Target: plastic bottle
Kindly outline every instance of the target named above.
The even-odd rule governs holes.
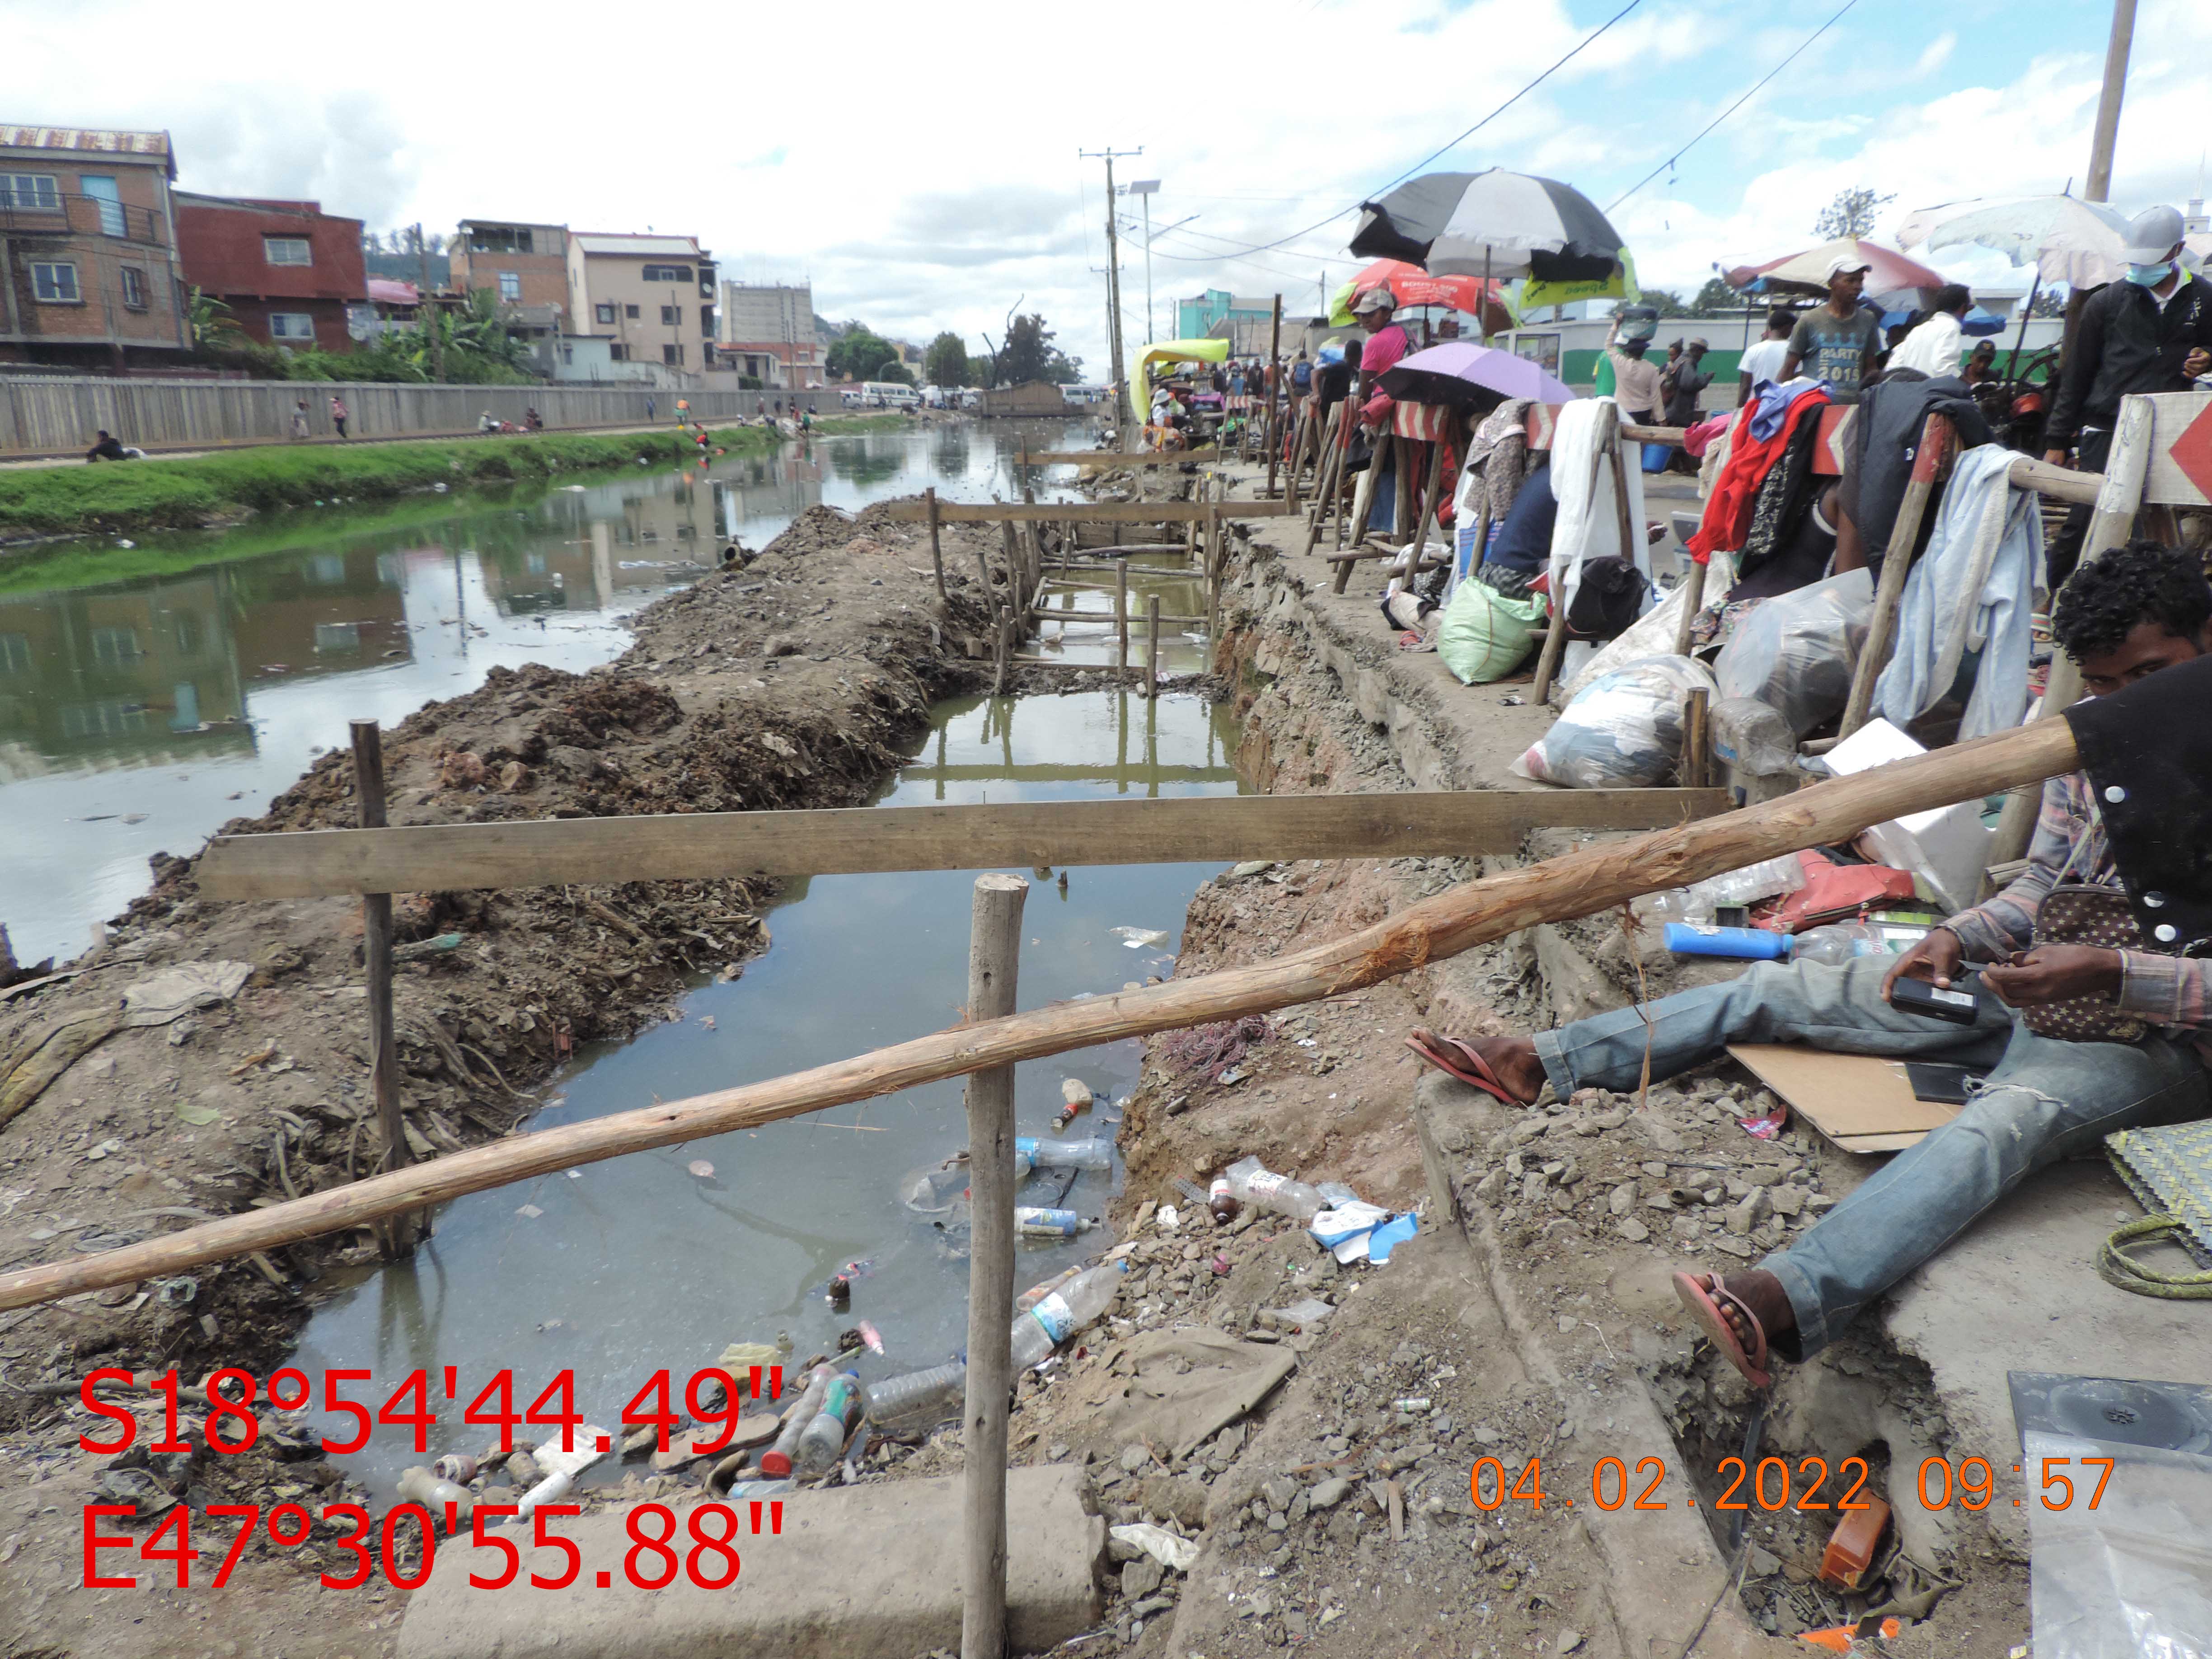
[[[1124,1267],[1117,1262],[1089,1269],[1039,1302],[1036,1307],[1015,1316],[1012,1331],[1012,1361],[1017,1370],[1026,1370],[1048,1358],[1057,1346],[1104,1312],[1120,1286]]]
[[[1644,920],[1662,925],[1671,921],[1710,926],[1715,920],[1715,906],[1709,896],[1689,888],[1676,888],[1654,895],[1642,903]]]
[[[1761,929],[1747,927],[1735,928],[1668,922],[1663,931],[1665,948],[1671,953],[1758,960],[1781,960],[1791,954],[1789,936]]]
[[[963,1361],[957,1361],[866,1384],[863,1390],[866,1419],[879,1426],[910,1421],[919,1422],[957,1414],[963,1407],[967,1366]]]
[[[1049,1279],[1029,1288],[1018,1297],[1014,1304],[1016,1312],[1024,1312],[1034,1307],[1046,1297],[1060,1289],[1087,1269],[1085,1264],[1078,1263]]]
[[[1346,1204],[1360,1201],[1358,1194],[1346,1183],[1334,1180],[1316,1183],[1316,1188],[1329,1208],[1339,1207]]]
[[[720,1496],[724,1501],[736,1503],[783,1496],[795,1489],[795,1482],[787,1479],[769,1479],[735,1483]]]
[[[1026,1157],[1031,1167],[1101,1170],[1111,1169],[1113,1156],[1113,1142],[1097,1137],[1075,1141],[1018,1138],[1015,1143],[1018,1159]]]
[[[1228,1178],[1224,1175],[1215,1177],[1207,1194],[1207,1206],[1217,1224],[1226,1224],[1237,1219],[1242,1210],[1242,1204],[1231,1191]]]
[[[1792,937],[1790,943],[1790,960],[1815,962],[1832,966],[1843,966],[1856,957],[1887,955],[1887,941],[1881,927],[1862,923],[1826,925]]]
[[[453,1505],[457,1526],[465,1525],[472,1512],[474,1496],[467,1488],[434,1475],[430,1468],[413,1465],[403,1472],[397,1484],[398,1494],[403,1500],[421,1504],[434,1519],[443,1516],[448,1504]]]
[[[786,1419],[781,1432],[770,1449],[760,1457],[762,1473],[775,1479],[787,1476],[792,1473],[793,1455],[804,1433],[819,1411],[827,1395],[831,1377],[836,1374],[826,1362],[808,1373],[805,1390],[797,1406]]]
[[[1022,1206],[1015,1207],[1014,1217],[1016,1231],[1023,1235],[1073,1237],[1094,1227],[1097,1223],[1071,1210],[1047,1207]]]
[[[822,1407],[803,1431],[793,1456],[793,1468],[801,1474],[817,1474],[835,1462],[861,1408],[861,1388],[856,1374],[847,1370],[832,1378],[826,1389]]]
[[[1806,883],[1804,869],[1796,854],[1782,855],[1711,878],[1694,884],[1690,891],[1705,896],[1716,905],[1751,905],[1768,898],[1799,890]]]
[[[1304,1224],[1329,1205],[1315,1186],[1266,1170],[1257,1157],[1248,1157],[1235,1163],[1224,1172],[1231,1195],[1242,1202],[1283,1213]]]

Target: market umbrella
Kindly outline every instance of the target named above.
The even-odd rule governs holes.
[[[1838,256],[1849,256],[1869,266],[1864,297],[1888,310],[1925,308],[1947,279],[1939,272],[1877,242],[1848,236],[1761,264],[1735,267],[1723,273],[1724,282],[1738,291],[1794,293],[1824,296],[1827,291],[1826,265]]]
[[[1515,319],[1505,303],[1498,283],[1464,275],[1436,276],[1401,259],[1379,259],[1362,270],[1343,284],[1333,297],[1329,321],[1332,326],[1345,326],[1353,320],[1350,309],[1352,300],[1377,288],[1387,290],[1395,305],[1401,307],[1442,307],[1476,316],[1486,336],[1514,327]]]
[[[1502,280],[1527,276],[1550,282],[1598,281],[1608,278],[1620,264],[1624,242],[1602,213],[1579,191],[1555,180],[1493,168],[1479,173],[1435,173],[1415,178],[1368,203],[1349,246],[1354,254],[1400,259],[1423,266],[1432,275],[1470,275]]]
[[[1176,362],[1223,362],[1230,356],[1230,343],[1224,338],[1191,338],[1148,343],[1139,351],[1132,373],[1135,394],[1134,416],[1140,423],[1148,418],[1151,370],[1155,364]]]
[[[1923,246],[1931,251],[1951,246],[1978,246],[2005,254],[2014,267],[2034,263],[2039,282],[2063,282],[2075,288],[2093,288],[2118,279],[2124,272],[2128,221],[2111,206],[2064,195],[2044,195],[2014,198],[1979,198],[1916,210],[1902,224],[1897,236],[1901,247]]]
[[[1380,389],[1403,401],[1462,407],[1492,405],[1501,398],[1528,398],[1552,404],[1574,400],[1575,392],[1534,362],[1508,351],[1463,341],[1450,341],[1407,356],[1379,377]]]

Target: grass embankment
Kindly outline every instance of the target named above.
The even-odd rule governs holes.
[[[695,458],[696,444],[672,429],[606,434],[553,434],[300,448],[270,446],[179,459],[0,471],[0,538],[203,527],[261,511],[393,497],[445,485],[544,478],[635,464],[639,458],[673,463]],[[736,453],[771,453],[787,441],[768,428],[740,427],[710,431],[713,445]],[[903,416],[827,419],[815,427],[821,435],[863,431]]]

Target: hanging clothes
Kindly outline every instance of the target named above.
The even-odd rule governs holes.
[[[2027,708],[2032,613],[2044,556],[2043,525],[2034,491],[2012,489],[2008,476],[2015,454],[1991,442],[1960,453],[1947,485],[1926,552],[1911,569],[1903,594],[1894,653],[1874,688],[1874,708],[1899,729],[1935,706],[1953,688],[1969,653],[1980,655],[1959,738],[1962,741],[2017,726]]]
[[[1961,450],[1988,444],[1994,436],[1971,392],[1961,379],[1886,379],[1864,388],[1851,431],[1852,460],[1844,488],[1844,510],[1858,531],[1870,568],[1877,576],[1908,484],[1928,415],[1940,412],[1953,422]],[[1928,530],[1924,520],[1920,545],[1926,545]]]
[[[1552,448],[1551,483],[1559,505],[1549,552],[1550,591],[1555,606],[1571,605],[1585,558],[1614,555],[1636,566],[1648,580],[1650,574],[1647,542],[1643,533],[1644,509],[1641,468],[1629,462],[1620,469],[1626,482],[1626,516],[1632,545],[1623,547],[1614,470],[1608,461],[1600,465],[1595,441],[1603,399],[1578,399],[1559,409]]]
[[[1687,544],[1692,557],[1704,563],[1714,550],[1736,551],[1746,546],[1759,490],[1774,463],[1784,454],[1791,434],[1802,422],[1811,422],[1815,428],[1831,400],[1824,386],[1815,384],[1789,402],[1780,422],[1764,439],[1756,434],[1756,422],[1762,404],[1756,400],[1742,408],[1730,430],[1729,453],[1707,500],[1699,528]]]
[[[1759,575],[1795,538],[1821,484],[1813,470],[1820,423],[1817,421],[1800,421],[1790,428],[1755,497],[1751,520],[1740,555],[1739,568],[1746,580]],[[1784,587],[1766,587],[1763,591],[1783,592],[1801,584],[1792,582]],[[1815,568],[1806,580],[1818,580],[1823,571]]]

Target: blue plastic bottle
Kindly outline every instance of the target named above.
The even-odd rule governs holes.
[[[1785,935],[1758,928],[1738,928],[1671,922],[1664,926],[1665,947],[1672,953],[1757,960],[1783,960],[1790,955],[1790,939]]]

